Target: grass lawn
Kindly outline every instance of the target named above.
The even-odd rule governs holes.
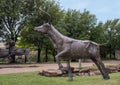
[[[75,80],[71,81],[66,80],[69,78],[65,77],[46,77],[40,76],[39,77],[38,72],[32,72],[30,73],[24,73],[8,74],[1,74],[0,77],[0,85],[120,85],[120,73],[116,73],[110,74],[111,79],[109,80],[103,80],[101,75],[99,76],[88,76],[74,77],[74,79]]]

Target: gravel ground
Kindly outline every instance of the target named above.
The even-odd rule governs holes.
[[[15,73],[30,72],[38,71],[38,72],[43,70],[52,69],[58,69],[58,65],[56,63],[52,63],[48,64],[49,63],[45,64],[0,64],[0,74],[6,74]],[[116,61],[110,62],[112,61],[108,62],[108,61],[103,63],[106,65],[120,65],[120,61]],[[85,66],[89,67],[94,65],[93,62],[89,62],[85,63],[82,63],[82,67],[86,67]],[[77,68],[78,68],[78,63],[71,63],[71,66]],[[64,66],[67,66],[65,65],[67,64],[63,63]]]

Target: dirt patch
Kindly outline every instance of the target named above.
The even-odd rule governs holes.
[[[43,64],[0,64],[0,74],[6,74],[15,73],[30,72],[39,71],[37,72],[41,71],[51,69],[57,70],[58,68],[58,67],[57,63],[47,63]],[[84,67],[88,68],[95,65],[94,64],[93,62],[83,62],[82,65],[82,67]],[[116,61],[112,62],[104,62],[106,66],[110,65],[108,66],[112,65],[110,66],[116,65],[120,65],[120,61]],[[71,66],[75,68],[78,68],[79,64],[78,66],[78,63],[71,63]],[[66,67],[66,63],[63,63],[63,66]]]
[[[20,66],[14,65],[16,66],[11,66],[7,65],[9,66],[1,66],[0,69],[7,68],[28,68],[32,67],[30,68],[35,67],[40,67],[36,65],[24,66],[25,65]]]

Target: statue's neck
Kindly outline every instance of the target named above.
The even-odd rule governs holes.
[[[55,44],[60,44],[61,42],[62,40],[63,42],[63,35],[60,33],[51,25],[51,27],[49,31],[48,32],[48,36],[54,45]]]

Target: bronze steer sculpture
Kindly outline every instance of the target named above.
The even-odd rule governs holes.
[[[9,51],[8,49],[0,49],[0,58],[10,58]]]
[[[6,59],[4,58],[8,59],[8,63],[9,62],[11,61],[11,57],[9,53],[9,50],[7,49],[0,49],[0,58],[2,58]]]
[[[96,43],[88,40],[78,40],[67,37],[58,32],[53,25],[49,23],[46,23],[42,25],[34,28],[35,31],[38,31],[42,33],[46,34],[51,41],[54,47],[57,52],[57,55],[55,57],[58,64],[59,68],[62,72],[63,74],[64,72],[64,70],[62,65],[60,61],[60,58],[62,58],[66,60],[67,62],[67,66],[68,70],[69,80],[73,80],[73,76],[70,65],[70,60],[73,59],[85,58],[89,58],[92,59],[92,60],[97,66],[103,76],[104,79],[108,79],[110,78],[106,70],[105,71],[105,67],[101,60],[99,52],[100,51],[99,48],[99,44]]]
[[[17,55],[19,59],[22,59],[22,55],[26,56],[25,57],[25,62],[28,61],[26,62],[30,62],[30,55],[29,54],[30,50],[26,48],[18,48],[15,46],[15,42],[12,40],[10,40],[9,43],[9,52],[10,56]]]
[[[13,55],[17,55],[18,57],[18,59],[22,59],[22,55],[26,56],[25,57],[25,62],[30,62],[30,61],[29,57],[30,59],[29,52],[30,52],[29,49],[23,48],[17,48],[14,46],[12,47],[10,47],[10,55],[12,56]]]
[[[8,58],[9,61],[11,61],[12,54],[13,55],[17,55],[18,57],[18,59],[22,59],[22,55],[25,55],[25,62],[30,62],[29,55],[29,49],[23,48],[12,48],[11,52],[10,50],[10,53],[8,49],[0,49],[0,58]],[[21,62],[21,61],[22,60],[18,61]]]

